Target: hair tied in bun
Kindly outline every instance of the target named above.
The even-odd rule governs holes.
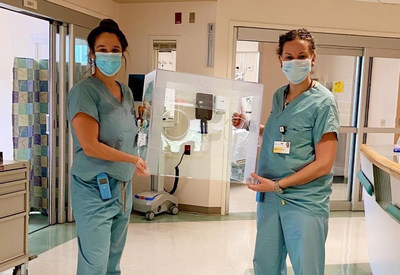
[[[118,25],[114,20],[110,19],[104,19],[100,22],[99,26],[103,27],[112,28],[119,30],[119,26]]]
[[[115,34],[118,38],[121,44],[123,54],[128,46],[128,42],[125,36],[119,28],[118,24],[112,19],[107,18],[109,19],[103,19],[96,28],[93,29],[89,34],[87,38],[88,45],[90,49],[90,52],[94,53],[95,52],[94,45],[95,47],[95,42],[98,36],[105,32]]]

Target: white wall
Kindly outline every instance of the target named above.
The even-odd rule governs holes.
[[[76,10],[89,15],[100,18],[112,18],[118,21],[119,17],[119,4],[111,0],[87,0],[83,1],[79,0],[46,0],[71,9]]]
[[[236,47],[236,56],[235,75],[235,79],[244,80],[242,81],[259,82],[258,76],[259,68],[259,57],[258,42],[238,41]]]
[[[215,23],[216,19],[216,2],[197,2],[187,3],[182,2],[178,3],[120,4],[120,26],[127,37],[129,45],[128,50],[129,51],[127,69],[127,73],[148,73],[151,69],[150,59],[152,52],[152,44],[151,39],[156,38],[177,39],[177,71],[205,75],[213,75],[213,68],[207,68],[207,27],[208,23]],[[175,24],[174,18],[175,12],[182,12],[182,24]],[[196,12],[196,23],[188,23],[189,15],[190,12]]]
[[[399,19],[400,9],[400,5],[393,5],[345,0],[323,0],[319,1],[311,0],[305,0],[301,1],[301,5],[294,5],[294,2],[290,0],[249,0],[245,1],[237,0],[217,0],[217,7],[216,40],[216,54],[214,75],[220,77],[230,77],[230,71],[228,67],[228,60],[231,58],[229,49],[232,48],[232,30],[231,25],[239,21],[240,25],[278,28],[291,28],[306,27],[311,31],[319,31],[341,33],[348,33],[400,37]]]
[[[13,159],[12,128],[12,102],[13,80],[13,65],[14,57],[37,58],[48,58],[48,42],[49,32],[48,22],[23,15],[0,9],[0,26],[11,26],[6,28],[0,28],[1,45],[0,56],[0,136],[0,151],[4,151],[4,159]],[[35,49],[35,42],[37,46]]]

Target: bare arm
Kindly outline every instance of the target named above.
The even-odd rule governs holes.
[[[316,156],[315,160],[297,172],[279,181],[280,188],[286,188],[291,186],[302,185],[307,183],[318,178],[329,174],[332,168],[334,162],[336,151],[337,146],[337,142],[336,133],[332,132],[323,135],[320,142],[315,146]],[[274,191],[274,183],[272,180],[261,177],[253,173],[252,177],[258,180],[260,184],[249,184],[249,189],[260,192],[267,192]]]
[[[76,135],[83,150],[86,155],[91,157],[110,161],[121,162],[128,162],[136,165],[137,169],[138,175],[146,175],[146,164],[140,157],[129,154],[118,150],[103,143],[99,141],[99,127],[98,123],[95,119],[88,115],[80,112],[72,119],[72,125],[75,131]]]

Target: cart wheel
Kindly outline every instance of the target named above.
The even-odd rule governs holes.
[[[145,217],[147,220],[153,220],[155,216],[154,212],[152,211],[148,211],[150,212],[146,212]]]
[[[21,274],[22,269],[21,271],[21,266],[19,265],[20,266],[16,266],[13,271],[12,275],[21,275],[22,273]]]
[[[172,206],[170,210],[170,213],[174,215],[177,215],[179,211],[178,207],[176,206]]]

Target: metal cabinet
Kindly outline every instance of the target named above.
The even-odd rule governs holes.
[[[28,162],[5,161],[0,164],[0,249],[0,271],[2,271],[18,266],[29,261],[28,239],[29,198]]]

